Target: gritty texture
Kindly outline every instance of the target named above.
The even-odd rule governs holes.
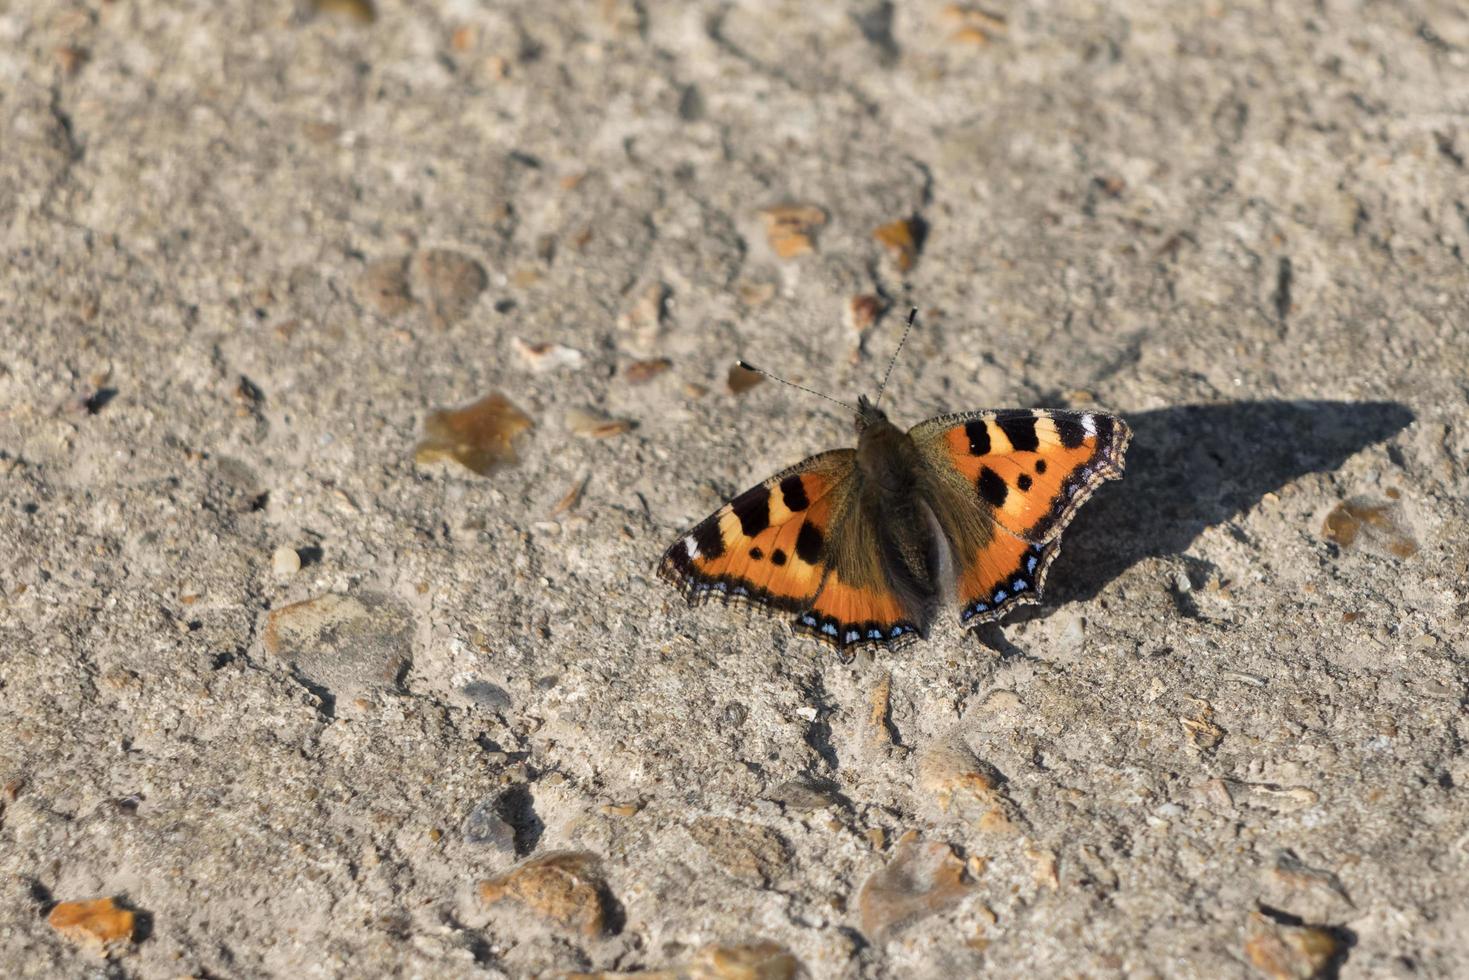
[[[1469,640],[1469,14],[1454,0],[1295,3],[885,2],[243,3],[18,0],[0,6],[0,966],[4,976],[514,976],[760,964],[767,976],[1227,976],[1462,977],[1469,973]],[[844,665],[776,620],[716,606],[688,609],[653,573],[663,547],[727,498],[808,454],[853,443],[849,417],[825,402],[767,382],[736,395],[725,378],[737,355],[848,399],[874,389],[910,303],[922,313],[884,404],[898,422],[983,407],[1107,408],[1135,427],[1125,480],[1103,486],[1069,531],[1043,606],[971,634],[946,615],[928,642]],[[425,419],[498,391],[534,422],[514,440],[519,463],[482,477],[452,463],[414,465]],[[46,922],[57,903],[100,898],[136,914],[132,938],[106,962]],[[1342,502],[1371,517],[1357,536],[1322,530]],[[579,854],[577,877],[544,882],[545,856]],[[769,227],[780,206],[813,220]],[[503,902],[480,882],[520,882]]]

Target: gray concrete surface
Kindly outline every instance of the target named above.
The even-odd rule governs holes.
[[[1368,3],[998,2],[969,13],[940,4],[381,2],[368,22],[328,5],[19,1],[0,5],[0,965],[6,976],[517,976],[668,968],[734,977],[738,947],[764,943],[763,976],[1241,976],[1448,977],[1469,975],[1469,726],[1465,717],[1469,560],[1469,14],[1450,0]],[[773,619],[682,604],[651,572],[670,538],[730,495],[811,452],[851,443],[850,420],[826,403],[768,383],[731,395],[724,371],[738,354],[849,398],[874,388],[909,302],[924,312],[889,396],[898,419],[990,406],[1108,406],[1136,426],[1127,479],[1104,488],[1071,528],[1044,607],[974,636],[947,621],[927,644],[844,666]],[[482,477],[452,464],[414,465],[425,419],[498,390],[531,419],[514,464]],[[103,896],[138,912],[133,940],[107,960],[47,926],[52,903]],[[809,254],[778,258],[759,211],[785,202],[822,209]],[[904,273],[872,230],[910,216],[926,230],[916,264]],[[882,294],[892,307],[860,345],[842,312],[854,294]],[[662,356],[672,368],[640,385],[622,373],[634,359]],[[580,412],[636,424],[597,439]],[[515,339],[579,351],[541,362]]]

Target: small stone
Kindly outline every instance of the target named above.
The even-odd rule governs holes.
[[[575,509],[581,500],[589,481],[589,477],[584,477],[574,482],[571,486],[550,511],[550,516],[554,517],[569,513]]]
[[[469,256],[447,249],[431,249],[415,255],[412,265],[413,294],[427,306],[434,322],[440,326],[448,326],[458,322],[468,315],[489,282],[486,273],[481,265]]]
[[[1045,848],[1027,847],[1024,852],[1025,856],[1034,863],[1033,874],[1035,880],[1038,884],[1053,890],[1059,889],[1058,861],[1055,852]]]
[[[883,311],[884,305],[881,298],[873,294],[859,294],[849,298],[845,308],[845,318],[848,328],[859,335],[865,334],[874,324]]]
[[[546,342],[530,343],[519,337],[512,338],[513,348],[524,364],[536,373],[545,373],[564,368],[576,369],[582,366],[585,358],[580,351],[560,344]]]
[[[727,387],[732,394],[741,395],[748,391],[763,381],[764,376],[737,363],[730,367],[727,377]]]
[[[1403,559],[1413,556],[1419,549],[1419,545],[1408,529],[1402,505],[1399,501],[1381,502],[1368,497],[1358,496],[1340,503],[1326,516],[1321,532],[1326,539],[1336,544],[1344,551],[1358,550],[1381,557]]]
[[[894,743],[890,717],[891,674],[884,673],[868,695],[869,703],[867,740],[869,745],[884,746]]]
[[[572,433],[586,437],[602,439],[624,434],[632,430],[633,424],[630,420],[613,418],[596,413],[578,409],[572,409],[566,413],[566,426]]]
[[[88,60],[88,52],[84,49],[70,45],[61,45],[54,50],[54,55],[57,65],[65,76],[70,77],[75,75]]]
[[[826,222],[826,216],[823,210],[812,205],[786,204],[763,209],[759,213],[764,223],[768,241],[772,249],[779,258],[787,260],[814,251],[812,232]]]
[[[508,692],[498,685],[484,681],[476,680],[468,683],[461,689],[461,693],[481,709],[492,712],[501,712],[511,707],[512,700]]]
[[[531,426],[533,421],[499,393],[493,393],[462,409],[435,411],[424,422],[425,437],[415,449],[415,463],[422,465],[454,460],[479,475],[486,475],[498,468],[516,462],[513,439]]]
[[[711,944],[700,949],[689,959],[661,969],[570,975],[578,980],[615,980],[619,978],[642,980],[792,980],[801,973],[801,963],[784,948],[772,941],[746,944]]]
[[[504,819],[499,811],[500,796],[496,795],[482,799],[471,811],[464,821],[462,831],[465,841],[470,844],[487,846],[491,849],[512,857],[516,854],[516,837],[514,828]]]
[[[371,24],[375,19],[376,15],[374,5],[368,0],[313,0],[312,5],[317,13],[338,16],[363,24]]]
[[[396,688],[411,662],[411,646],[415,623],[410,609],[402,602],[384,594],[368,592],[353,595],[329,594],[270,611],[262,636],[265,652],[291,663],[304,678],[338,698],[360,696],[375,690]]]
[[[946,843],[928,842],[906,837],[898,843],[888,864],[868,877],[857,896],[863,932],[870,938],[876,938],[920,919],[952,907],[968,895],[975,886],[965,878],[965,865]]]
[[[502,875],[478,882],[477,891],[481,900],[486,906],[512,901],[560,926],[590,937],[603,933],[607,927],[605,889],[597,858],[590,853],[561,851],[548,854],[523,863]]]
[[[956,797],[964,797],[986,804],[993,804],[1002,799],[999,790],[1001,778],[993,768],[976,757],[959,735],[954,734],[931,741],[919,752],[916,763],[916,779],[918,787],[935,799],[941,811],[948,812]]]
[[[655,282],[646,286],[634,296],[633,301],[618,318],[617,327],[631,349],[640,353],[650,353],[656,346],[662,331],[670,292],[667,286],[660,282]]]
[[[412,308],[413,302],[409,289],[406,255],[374,260],[365,267],[356,282],[355,291],[359,301],[387,317],[397,316]]]
[[[1310,980],[1327,975],[1331,968],[1346,950],[1342,939],[1333,931],[1319,926],[1284,924],[1257,912],[1250,915],[1244,950],[1249,962],[1264,976],[1274,980]]]
[[[624,818],[636,815],[641,810],[641,805],[636,803],[625,803],[621,804],[604,804],[598,809],[605,815]]]
[[[900,271],[905,273],[911,270],[916,260],[919,246],[919,233],[917,221],[910,219],[900,219],[875,229],[873,237],[885,247]]]
[[[716,866],[731,876],[749,881],[768,884],[781,876],[792,857],[789,846],[781,835],[769,827],[732,818],[706,816],[696,819],[688,828],[691,836],[705,851]]]
[[[282,546],[275,549],[272,555],[272,570],[276,577],[284,579],[294,576],[301,569],[301,558],[296,549],[288,546]]]
[[[781,783],[771,789],[765,798],[779,804],[787,810],[802,813],[808,813],[832,807],[844,806],[847,802],[833,786],[800,779],[793,779]]]
[[[1198,707],[1195,718],[1178,717],[1179,724],[1194,747],[1204,751],[1212,751],[1223,741],[1225,731],[1212,721],[1213,710],[1212,705],[1205,701],[1197,701]]]
[[[673,362],[667,357],[654,357],[635,361],[626,366],[623,372],[624,377],[630,384],[639,385],[645,384],[669,370]]]
[[[111,897],[58,903],[47,916],[48,924],[67,939],[108,956],[123,952],[132,941],[135,925],[135,916],[133,912],[117,906]]]

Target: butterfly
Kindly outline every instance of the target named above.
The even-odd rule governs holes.
[[[960,622],[971,627],[997,620],[1017,606],[1039,601],[1048,569],[1059,553],[1060,534],[1100,483],[1121,477],[1131,430],[1122,418],[1101,412],[1007,409],[940,415],[902,431],[865,395],[856,405],[857,447],[818,453],[744,492],[678,538],[661,556],[658,574],[678,588],[691,605],[716,600],[792,615],[792,630],[833,646],[845,661],[861,647],[897,648],[928,634],[942,606],[958,604]]]

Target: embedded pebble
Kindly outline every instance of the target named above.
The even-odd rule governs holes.
[[[670,290],[661,282],[653,282],[636,294],[632,302],[618,317],[617,326],[627,347],[638,353],[648,353],[655,347],[663,329]]]
[[[691,957],[672,966],[659,969],[575,975],[586,980],[614,980],[618,978],[636,978],[640,980],[792,980],[802,974],[801,963],[783,947],[773,942],[755,942],[744,944],[713,944],[702,947]]]
[[[415,449],[415,462],[420,465],[452,460],[480,475],[486,475],[498,468],[515,462],[514,438],[532,426],[532,420],[499,393],[493,393],[462,409],[435,411],[424,422],[425,437]]]
[[[977,802],[992,804],[1000,800],[1000,777],[996,771],[977,757],[958,734],[937,738],[923,747],[918,754],[916,762],[916,785],[936,801],[941,811],[948,812],[956,797],[967,797]]]
[[[780,877],[791,859],[790,847],[779,833],[766,826],[731,818],[707,816],[696,819],[688,828],[690,835],[705,851],[716,866],[733,877],[755,882],[769,883]]]
[[[360,302],[387,317],[397,316],[409,310],[414,304],[410,293],[407,268],[408,258],[400,255],[376,260],[367,264],[357,279],[354,290]]]
[[[131,911],[121,908],[109,897],[93,899],[59,902],[47,916],[48,924],[67,939],[108,956],[123,952],[133,939],[136,915]]]
[[[497,712],[510,708],[512,704],[511,696],[502,687],[486,681],[476,680],[464,685],[460,692],[482,710]]]
[[[288,546],[282,546],[275,549],[272,555],[272,571],[279,578],[285,579],[293,576],[301,569],[301,558],[296,549]]]
[[[1336,544],[1344,551],[1358,550],[1381,557],[1404,559],[1413,556],[1420,547],[1408,528],[1402,505],[1396,501],[1379,501],[1362,495],[1339,503],[1325,518],[1321,532],[1326,539]]]
[[[823,210],[812,205],[800,204],[785,204],[762,209],[759,214],[763,221],[769,244],[777,256],[782,259],[789,259],[812,252],[814,248],[812,232],[826,222],[826,215]]]
[[[275,609],[268,614],[262,640],[266,652],[292,664],[304,678],[338,698],[364,695],[375,690],[394,689],[411,662],[411,645],[415,623],[410,609],[399,600],[381,593],[366,592],[355,594],[329,594]]]
[[[607,923],[607,907],[604,899],[605,887],[597,857],[587,852],[560,851],[548,854],[525,862],[502,875],[478,882],[477,892],[483,904],[493,906],[509,900],[555,924],[589,937],[604,933]]]
[[[666,357],[655,357],[635,361],[627,365],[623,372],[624,378],[631,384],[639,385],[645,384],[670,369],[673,361]]]
[[[376,11],[370,0],[313,0],[312,5],[317,13],[337,16],[364,24],[370,24],[376,20]]]
[[[887,251],[900,272],[907,272],[911,270],[916,260],[919,246],[919,235],[917,222],[911,219],[900,219],[875,229],[873,236]]]
[[[511,342],[514,350],[524,364],[536,373],[545,373],[564,368],[576,369],[582,366],[584,357],[581,351],[560,344],[547,342],[531,343],[519,337],[514,337]]]
[[[484,845],[509,856],[514,856],[516,852],[516,831],[499,813],[500,796],[496,795],[482,799],[471,811],[465,819],[462,830],[463,837],[468,844]]]
[[[730,366],[727,377],[727,387],[732,394],[739,395],[743,394],[762,382],[765,377],[758,372],[750,370],[739,364]]]
[[[573,408],[566,413],[566,425],[569,431],[575,434],[592,438],[607,438],[627,433],[634,427],[630,420],[614,418],[597,413]]]
[[[432,249],[417,254],[413,259],[411,273],[413,295],[426,305],[434,322],[440,326],[450,326],[466,317],[488,284],[488,278],[482,266],[469,256],[448,249]]]
[[[860,889],[858,900],[862,930],[869,938],[875,938],[955,905],[969,894],[976,886],[965,876],[966,866],[949,845],[938,841],[922,841],[910,836],[899,841],[888,864],[868,877]]]
[[[1253,912],[1250,916],[1244,950],[1247,959],[1262,974],[1272,980],[1311,980],[1325,975],[1345,949],[1342,939],[1334,931],[1317,926],[1288,924],[1274,920],[1258,912]]]

